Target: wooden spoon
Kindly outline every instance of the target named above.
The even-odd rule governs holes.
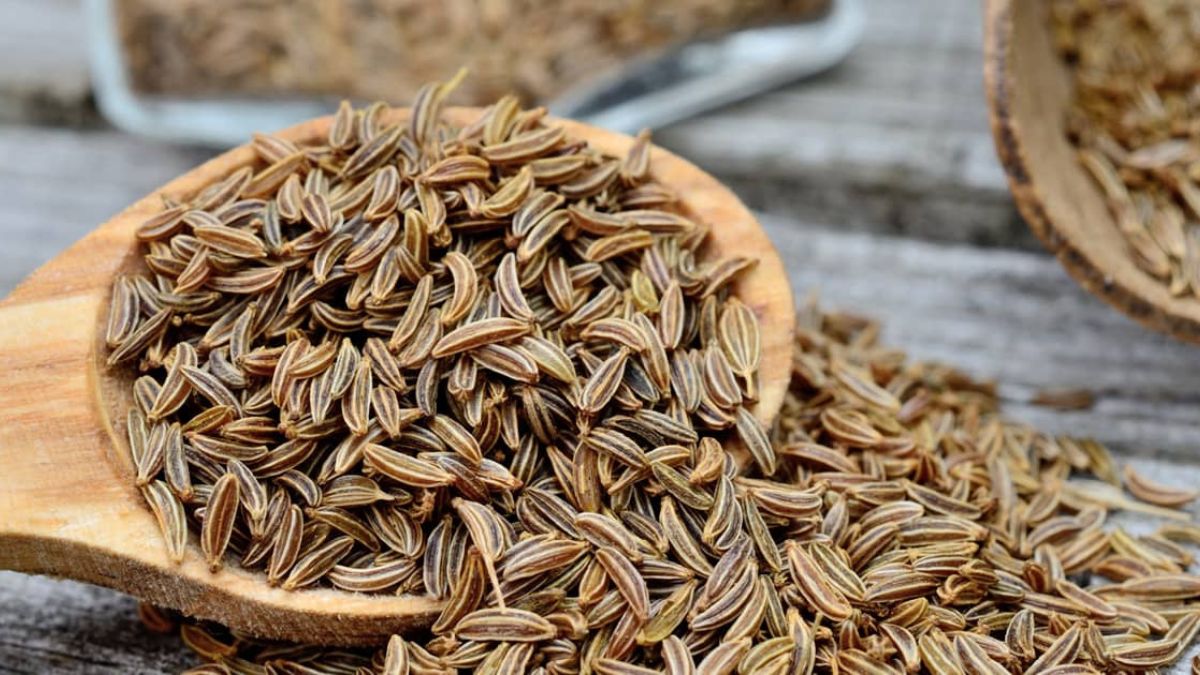
[[[130,403],[128,375],[106,369],[103,335],[111,284],[118,273],[141,264],[134,229],[162,207],[163,196],[184,202],[205,186],[254,160],[253,150],[244,145],[215,158],[138,201],[35,272],[0,304],[0,529],[0,568],[65,577],[110,587],[199,618],[213,620],[260,637],[343,645],[378,643],[392,633],[430,623],[441,607],[428,597],[363,595],[330,589],[289,591],[268,587],[263,576],[230,565],[211,575],[196,548],[179,566],[168,559],[157,524],[133,483],[133,470],[121,427]],[[794,316],[792,296],[782,262],[757,221],[729,190],[693,165],[657,147],[652,153],[651,170],[659,181],[677,191],[686,214],[713,227],[709,246],[714,255],[743,255],[758,259],[758,265],[738,281],[733,291],[758,315],[762,334],[761,393],[755,413],[766,424],[777,414],[789,382]],[[633,139],[569,121],[559,121],[574,136],[611,155],[624,156]],[[278,133],[301,145],[325,138],[331,118],[318,118]],[[463,125],[477,118],[480,110],[456,108],[443,113],[449,122]],[[408,110],[391,111],[390,122],[407,120]]]
[[[1076,152],[1065,134],[1065,115],[1072,98],[1071,76],[1054,48],[1046,3],[1041,0],[988,0],[986,12],[985,43],[985,79],[996,146],[1018,208],[1033,231],[1081,285],[1142,324],[1192,342],[1200,342],[1200,302],[1193,297],[1172,297],[1166,285],[1137,267],[1097,185],[1078,162]]]

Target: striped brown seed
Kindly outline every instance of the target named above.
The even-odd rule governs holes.
[[[530,324],[510,318],[498,317],[468,323],[448,333],[437,342],[431,353],[434,358],[441,358],[477,348],[489,344],[511,340],[527,335],[530,331]]]
[[[155,480],[143,487],[143,494],[153,513],[162,533],[169,558],[174,562],[179,563],[184,559],[188,531],[185,511],[182,504],[164,482]]]
[[[240,489],[237,477],[231,473],[225,473],[214,485],[206,505],[204,518],[200,536],[201,547],[209,567],[214,572],[222,568],[223,558],[233,532],[239,507]]]
[[[1170,508],[1178,508],[1188,504],[1200,496],[1200,492],[1188,489],[1170,487],[1147,479],[1135,471],[1133,467],[1126,465],[1123,475],[1126,488],[1138,499],[1148,503]]]
[[[513,642],[538,642],[551,639],[556,635],[556,630],[552,624],[544,618],[528,611],[514,608],[484,608],[471,613],[459,620],[454,633],[462,639],[490,642],[496,641]]]
[[[785,548],[793,579],[811,608],[835,620],[844,620],[850,617],[852,609],[844,595],[837,590],[832,581],[817,562],[805,551],[801,545],[794,542],[788,542]]]

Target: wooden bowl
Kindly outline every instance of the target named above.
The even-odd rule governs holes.
[[[1073,95],[1070,74],[1054,48],[1046,3],[1039,0],[988,0],[986,7],[984,64],[986,87],[996,147],[1020,212],[1035,234],[1082,286],[1145,326],[1190,342],[1200,342],[1200,301],[1193,297],[1173,297],[1164,283],[1137,267],[1099,188],[1077,160],[1076,151],[1065,135],[1065,115]]]

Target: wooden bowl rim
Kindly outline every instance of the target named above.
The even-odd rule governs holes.
[[[1016,0],[987,0],[985,11],[984,42],[984,76],[991,127],[998,155],[1020,214],[1039,240],[1059,260],[1070,276],[1087,290],[1147,328],[1168,334],[1185,341],[1200,343],[1200,300],[1195,300],[1195,317],[1161,305],[1101,267],[1086,249],[1057,227],[1039,187],[1032,179],[1030,153],[1013,114],[1012,66],[1013,6]]]

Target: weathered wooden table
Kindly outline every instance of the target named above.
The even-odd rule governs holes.
[[[1200,479],[1200,350],[1145,331],[1081,290],[1032,239],[1014,211],[988,132],[980,75],[981,18],[978,3],[959,0],[873,1],[867,40],[846,64],[820,78],[660,131],[655,139],[723,178],[759,213],[789,266],[797,297],[818,290],[825,304],[883,318],[886,340],[920,358],[942,360],[1000,382],[1010,415],[1050,431],[1096,436],[1152,475],[1176,483]],[[0,0],[0,233],[0,290],[6,292],[31,270],[129,202],[206,157],[206,151],[173,147],[133,138],[103,127],[88,107],[80,9],[72,0]],[[0,673],[176,672],[192,662],[177,640],[144,632],[134,616],[134,601],[109,590],[0,572]],[[1097,397],[1091,410],[1063,413],[1028,405],[1030,397],[1041,388],[1086,387]]]

